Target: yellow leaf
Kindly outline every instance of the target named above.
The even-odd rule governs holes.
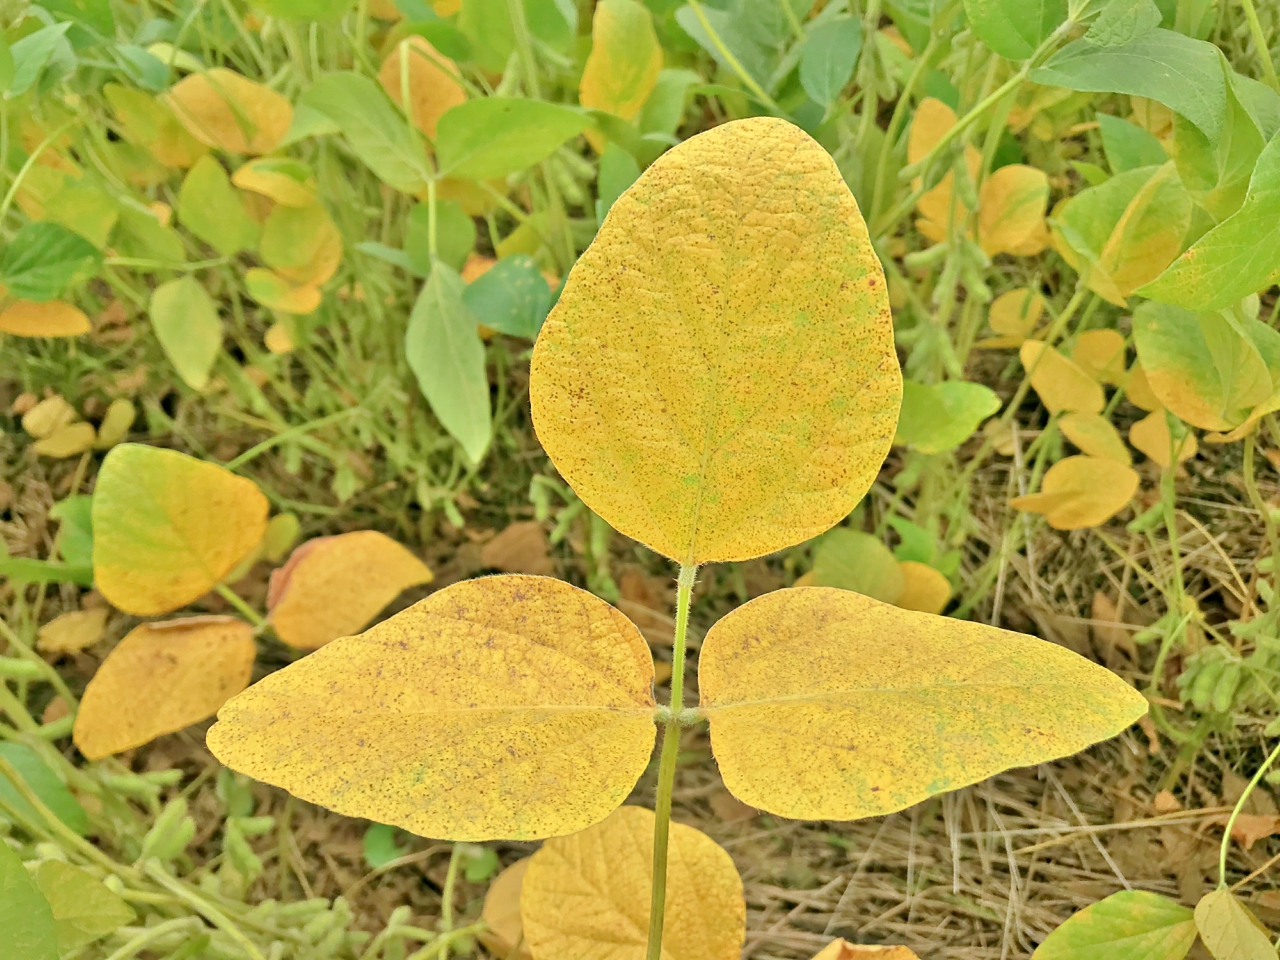
[[[94,444],[96,433],[92,425],[84,422],[77,422],[62,426],[48,436],[33,444],[33,449],[37,454],[54,458],[63,458],[76,456],[92,448]]]
[[[617,201],[594,241],[574,266],[535,346],[529,387],[537,436],[560,472],[587,505],[619,531],[682,563],[748,559],[809,539],[843,519],[869,488],[892,441],[902,391],[884,279],[855,202],[829,155],[810,136],[783,120],[760,117],[723,124],[683,142],[659,158]]]
[[[316,202],[316,183],[308,168],[296,161],[278,157],[268,157],[253,160],[240,166],[231,177],[231,181],[236,187],[265,196],[283,206],[300,208],[309,206]]]
[[[908,611],[846,591],[824,588],[791,588],[762,595],[723,617],[706,635],[699,659],[700,707],[709,720],[712,747],[727,787],[743,802],[788,818],[847,820],[886,814],[1007,769],[1063,757],[1122,731],[1146,712],[1146,700],[1119,677],[1061,646],[981,624]]]
[[[315,203],[303,208],[280,206],[274,208],[264,224],[259,252],[264,262],[282,277],[299,286],[319,286],[332,277],[342,259],[343,247],[341,235],[322,204]]]
[[[908,163],[915,163],[923,159],[956,122],[956,115],[950,107],[936,98],[927,97],[918,104],[913,120],[908,141]],[[968,209],[962,202],[956,202],[953,215],[952,190],[955,176],[953,171],[947,173],[940,182],[923,195],[916,205],[923,218],[917,221],[917,228],[930,240],[941,242],[946,239],[948,220],[953,216],[960,223],[968,216]],[[981,166],[981,156],[972,145],[965,145],[965,164],[971,178],[976,180]],[[912,188],[919,189],[923,181],[917,177]]]
[[[1125,380],[1125,342],[1123,336],[1115,330],[1103,329],[1087,331],[1079,335],[1071,355],[1072,361],[1100,382],[1119,386]]]
[[[990,328],[1003,336],[983,341],[981,345],[988,347],[1005,347],[1020,346],[1030,335],[1038,323],[1045,307],[1045,300],[1039,293],[1026,288],[1015,288],[996,297],[989,307],[988,322]]]
[[[245,275],[246,286],[250,295],[261,304],[270,309],[294,315],[305,315],[314,312],[322,303],[322,293],[317,287],[308,285],[296,286],[274,272],[264,268],[250,268]]]
[[[378,78],[384,90],[397,105],[403,106],[402,56],[408,56],[406,70],[412,122],[431,139],[435,139],[437,122],[445,112],[467,100],[467,95],[459,80],[460,72],[455,62],[441,54],[423,36],[411,35],[396,45],[381,66]]]
[[[1173,463],[1174,446],[1171,432],[1168,425],[1166,411],[1158,409],[1131,426],[1129,433],[1129,442],[1137,449],[1163,468],[1168,469]],[[1198,448],[1197,440],[1193,432],[1187,431],[1175,453],[1178,464],[1196,455]]]
[[[1141,409],[1152,412],[1162,409],[1162,404],[1151,389],[1145,372],[1140,363],[1136,362],[1130,367],[1124,386],[1127,399]]]
[[[108,407],[99,426],[94,446],[98,449],[108,449],[126,438],[137,414],[134,404],[125,397],[115,399]]]
[[[516,861],[506,868],[493,880],[485,897],[481,917],[487,928],[477,936],[491,954],[504,960],[534,960],[523,942],[523,929],[520,912],[520,904],[524,878],[532,858],[526,857]]]
[[[1083,455],[1067,457],[1055,464],[1045,473],[1041,486],[1041,492],[1011,499],[1009,505],[1018,510],[1044,514],[1050,526],[1061,531],[1096,526],[1111,518],[1128,504],[1138,487],[1140,476],[1129,466],[1115,460]]]
[[[904,609],[939,615],[946,606],[952,594],[950,581],[939,571],[933,567],[917,561],[902,561],[900,565],[904,586],[894,605]]]
[[[829,944],[811,960],[919,960],[916,954],[904,946],[858,945],[850,944],[841,938]]]
[[[313,650],[335,639],[356,633],[405,589],[432,581],[432,573],[412,552],[378,531],[357,531],[308,541],[294,551],[287,563],[272,574],[267,602],[269,619],[280,639],[294,647]]]
[[[116,445],[106,456],[98,474],[93,503],[95,585],[116,608],[140,616],[161,615],[192,602],[217,585],[259,543],[266,528],[267,500],[252,481],[238,477],[219,466],[173,451],[131,443]]]
[[[628,120],[637,116],[654,87],[663,66],[663,54],[654,30],[651,14],[644,4],[635,0],[600,0],[595,9],[591,31],[592,43],[579,86],[579,100],[583,107],[602,110]],[[605,140],[593,129],[586,134],[597,152],[603,152]]]
[[[85,690],[73,731],[74,742],[87,759],[94,760],[142,745],[161,735],[174,732],[212,716],[225,701],[248,686],[256,653],[251,626],[231,617],[205,616],[158,623],[145,623],[132,630],[110,653]]]
[[[0,310],[0,332],[25,337],[68,337],[81,335],[90,332],[91,326],[88,317],[76,307],[62,301],[35,302],[27,300],[16,300]]]
[[[1061,418],[1059,426],[1065,436],[1084,453],[1090,456],[1112,460],[1127,465],[1132,462],[1129,452],[1115,427],[1102,414],[1088,413],[1070,413]]]
[[[638,806],[622,806],[601,823],[573,835],[548,840],[532,857],[524,881],[521,908],[526,939],[533,957],[562,959],[596,957],[612,960],[645,960],[648,934],[653,853],[654,813]],[[663,960],[738,960],[745,935],[745,907],[742,882],[730,856],[705,833],[674,821],[670,826],[662,951]]]
[[[1022,164],[1010,164],[997,169],[985,180],[979,193],[979,238],[982,249],[990,256],[1003,253],[1025,256],[1037,255],[1048,245],[1049,235],[1044,215],[1049,195],[1048,179],[1043,171]]]
[[[293,109],[288,100],[278,93],[229,69],[216,67],[203,72],[190,74],[171,88],[162,98],[191,136],[207,146],[233,153],[258,155],[270,152],[284,136],[292,121]]]
[[[1020,348],[1021,361],[1029,376],[1031,384],[1049,412],[1071,411],[1091,413],[1100,413],[1106,404],[1102,388],[1086,371],[1055,349],[1038,340],[1027,340]]]
[[[273,354],[286,354],[291,352],[296,348],[287,325],[278,321],[270,327],[264,335],[264,346]]]
[[[62,614],[40,628],[37,635],[37,649],[42,653],[53,655],[65,655],[79,652],[96,643],[102,638],[109,611],[105,607],[72,611]]]
[[[64,426],[75,421],[78,415],[74,407],[60,395],[55,394],[38,402],[22,415],[22,426],[25,432],[38,439],[49,437]]]
[[[424,836],[475,841],[500,838],[533,839],[580,830],[600,821],[624,800],[649,762],[655,738],[652,657],[642,635],[621,613],[587,592],[548,577],[498,576],[458,583],[440,591],[360,635],[339,639],[263,680],[225,706],[207,737],[210,749],[225,765],[339,812],[398,826]]]
[[[1217,960],[1271,960],[1277,954],[1269,932],[1252,912],[1228,888],[1222,887],[1204,896],[1197,904],[1194,916],[1196,927],[1209,953]]]

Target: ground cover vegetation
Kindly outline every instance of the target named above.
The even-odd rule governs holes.
[[[1203,0],[830,0],[438,0],[51,0],[0,9],[0,301],[5,473],[0,485],[0,958],[668,959],[1275,958],[1280,639],[1273,573],[1280,553],[1280,236],[1280,9]]]

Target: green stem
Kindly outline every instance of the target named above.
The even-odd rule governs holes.
[[[1222,889],[1226,887],[1225,877],[1226,865],[1232,830],[1238,816],[1251,793],[1273,763],[1280,755],[1280,744],[1277,744],[1254,775],[1236,803],[1226,825],[1223,838],[1220,846],[1218,870],[1219,874],[1218,888]]]
[[[224,583],[218,583],[214,590],[229,603],[256,628],[261,628],[266,624],[263,617]]]
[[[356,406],[338,412],[285,430],[255,445],[222,466],[228,470],[234,472],[255,458],[278,444],[297,438],[322,427],[354,415],[365,413],[364,407]]]
[[[776,116],[783,116],[784,112],[781,108],[746,70],[744,66],[729,49],[707,18],[699,0],[689,0],[689,4],[700,24],[723,61],[727,63],[742,83],[760,103]]]
[[[106,960],[129,960],[146,947],[173,934],[191,931],[192,934],[198,934],[204,927],[195,917],[184,917],[161,923],[140,933],[108,956]]]
[[[251,960],[267,960],[261,951],[223,912],[188,888],[178,880],[167,873],[158,860],[153,859],[147,861],[143,866],[144,873],[175,896],[186,903],[217,928],[221,930],[240,947]]]
[[[441,917],[440,926],[443,933],[450,933],[453,929],[453,913],[455,890],[458,872],[461,860],[461,844],[454,842],[442,892]]]
[[[437,205],[436,182],[434,178],[427,182],[428,224],[428,252],[434,268],[434,262],[438,249]]]
[[[507,6],[513,29],[514,37],[521,63],[526,75],[524,78],[528,95],[535,100],[541,97],[536,63],[523,5],[519,0],[507,0]]]
[[[1280,92],[1280,81],[1270,54],[1269,46],[1254,5],[1253,0],[1241,0],[1248,22],[1251,35],[1256,47],[1266,81],[1275,91]]]
[[[691,594],[696,572],[696,564],[681,565],[679,573],[672,671],[670,714],[664,726],[656,797],[650,920],[646,960],[661,960],[664,921],[668,843],[672,797],[679,747],[681,723],[678,718],[684,707],[683,685],[687,631]]]

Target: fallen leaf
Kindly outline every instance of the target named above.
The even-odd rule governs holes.
[[[901,561],[900,566],[904,587],[894,604],[900,608],[932,614],[941,614],[952,596],[951,582],[939,571],[933,567],[917,561]]]
[[[654,813],[638,806],[622,806],[602,822],[572,835],[550,839],[533,855],[524,880],[521,909],[526,940],[534,957],[607,957],[611,960],[645,960],[648,934],[653,853]],[[670,825],[662,954],[668,960],[738,960],[745,935],[745,910],[742,882],[730,856],[704,833],[675,821]]]
[[[225,705],[206,739],[211,750],[227,766],[336,811],[400,827],[420,835],[458,840],[531,839],[568,833],[599,822],[626,798],[650,760],[655,738],[652,659],[647,644],[625,616],[588,592],[549,578],[505,575],[455,583],[357,636],[339,639],[263,680]]]
[[[1068,413],[1059,420],[1059,427],[1064,435],[1085,454],[1095,457],[1113,460],[1128,466],[1132,461],[1128,450],[1115,427],[1102,414],[1092,413]]]
[[[481,561],[485,567],[509,573],[522,573],[536,575],[552,575],[555,568],[550,556],[550,545],[544,526],[536,521],[521,521],[510,524],[484,545],[481,551]]]
[[[674,643],[674,621],[672,614],[674,607],[673,581],[669,578],[653,577],[633,567],[624,570],[618,577],[619,599],[617,605],[637,627],[650,644],[669,647]]]
[[[98,642],[103,636],[109,611],[106,607],[66,612],[39,628],[37,636],[37,649],[42,653],[54,655],[66,655],[77,653]]]
[[[1173,793],[1167,790],[1161,790],[1153,799],[1153,807],[1157,814],[1166,814],[1182,810],[1183,806]]]
[[[335,639],[355,634],[392,600],[409,587],[429,583],[434,578],[430,571],[413,553],[384,534],[374,531],[360,531],[309,540],[294,551],[285,565],[272,573],[267,601],[268,619],[280,639],[297,649],[317,649]]]
[[[1201,898],[1194,911],[1195,924],[1206,947],[1216,960],[1273,960],[1276,954],[1269,932],[1246,906],[1224,886]]]
[[[520,904],[524,878],[531,858],[525,856],[505,868],[491,883],[485,897],[480,919],[487,926],[479,935],[479,939],[493,956],[507,960],[534,960],[523,941],[523,929],[520,913]]]
[[[1052,347],[1039,340],[1027,340],[1021,346],[1019,355],[1023,366],[1028,372],[1031,384],[1047,409],[1054,413],[1065,411],[1091,413],[1101,413],[1105,405],[1105,396],[1099,383],[1086,371]]]
[[[1158,409],[1132,425],[1129,432],[1129,443],[1163,468],[1168,470],[1174,461],[1181,463],[1195,456],[1198,451],[1198,443],[1195,435],[1188,430],[1175,451],[1166,411],[1162,409]]]
[[[1232,825],[1231,834],[1232,839],[1247,851],[1251,850],[1254,844],[1259,840],[1280,834],[1280,816],[1244,813],[1239,813]],[[1223,814],[1206,822],[1224,826],[1228,823],[1229,814]]]
[[[252,627],[232,617],[204,616],[157,623],[145,623],[132,630],[109,654],[87,686],[73,728],[73,741],[87,759],[95,760],[136,747],[210,717],[229,699],[248,685],[256,653]]]
[[[1123,626],[1124,621],[1116,604],[1103,592],[1095,591],[1092,602],[1090,616],[1093,621],[1091,629],[1097,639],[1107,646],[1122,649],[1131,656],[1137,656],[1137,646],[1132,637],[1132,632]]]
[[[1082,455],[1067,457],[1052,466],[1044,475],[1040,492],[1010,499],[1009,504],[1016,510],[1044,514],[1050,526],[1061,531],[1092,527],[1103,523],[1128,505],[1139,485],[1139,476],[1130,466],[1110,459]]]
[[[91,332],[91,325],[87,316],[75,306],[61,301],[36,302],[18,299],[10,303],[0,311],[0,332],[25,337],[71,337]]]
[[[442,54],[424,37],[411,35],[398,43],[383,62],[378,74],[379,83],[395,103],[403,108],[403,92],[407,84],[411,118],[415,126],[430,138],[435,139],[437,122],[444,113],[467,100],[466,92],[459,80],[460,72],[455,62]]]
[[[173,86],[161,98],[191,135],[206,146],[238,154],[264,154],[273,150],[286,133],[292,121],[293,109],[288,100],[275,91],[226,68],[214,67],[202,73],[192,73]]]

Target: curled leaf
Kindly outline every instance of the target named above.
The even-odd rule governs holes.
[[[1044,475],[1040,492],[1011,499],[1010,506],[1017,510],[1044,514],[1051,527],[1062,531],[1096,526],[1111,518],[1127,505],[1138,488],[1139,476],[1130,466],[1116,460],[1084,455],[1067,457],[1052,466]]]

